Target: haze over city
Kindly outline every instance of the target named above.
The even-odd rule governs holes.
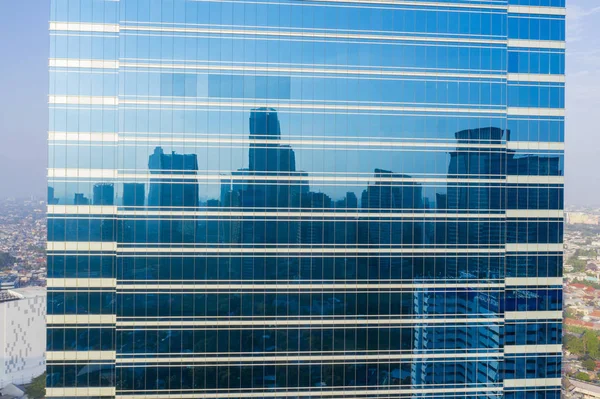
[[[0,287],[0,399],[90,398],[309,397],[568,399],[600,399],[600,176],[598,172],[600,100],[600,5],[583,0],[0,0]]]

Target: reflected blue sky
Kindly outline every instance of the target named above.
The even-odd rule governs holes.
[[[4,154],[0,159],[0,196],[13,196],[44,195],[46,188],[45,180],[47,160],[46,149],[48,73],[47,62],[49,46],[47,24],[50,13],[49,2],[33,0],[0,1],[0,53],[5,61],[0,64],[0,84],[3,94],[0,98],[0,144]],[[589,167],[591,161],[597,158],[599,140],[594,116],[600,106],[600,48],[596,39],[599,33],[600,7],[594,2],[583,0],[568,0],[567,5],[567,74],[568,88],[566,94],[567,117],[566,136],[567,157],[566,161],[566,204],[600,204],[600,178],[595,169]]]

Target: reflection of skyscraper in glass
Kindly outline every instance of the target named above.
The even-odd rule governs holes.
[[[536,7],[522,7],[525,1],[250,1],[52,0],[52,23],[49,188],[48,269],[48,397],[66,398],[300,398],[508,398],[557,399],[560,391],[562,225],[564,10],[556,1],[536,0]]]
[[[450,154],[450,162],[448,168],[448,177],[458,179],[476,176],[483,178],[501,178],[505,173],[505,150],[501,147],[504,137],[504,132],[501,128],[489,127],[465,130],[455,133],[457,149]],[[447,206],[451,209],[461,210],[468,209],[500,209],[501,196],[490,196],[488,192],[464,185],[457,184],[449,187],[447,197]]]
[[[50,186],[48,186],[48,196],[47,201],[48,205],[57,205],[58,203],[59,199],[54,196],[54,188]]]
[[[288,146],[281,146],[278,141],[281,139],[281,132],[280,123],[275,109],[271,108],[258,108],[251,111],[250,119],[250,139],[251,141],[249,153],[249,170],[256,172],[290,172],[295,171],[295,156],[293,150]]]
[[[99,183],[94,185],[93,190],[93,205],[114,205],[114,185],[107,183]]]
[[[502,294],[499,288],[493,288],[485,293],[465,287],[458,291],[456,295],[448,295],[434,289],[420,288],[415,290],[414,301],[414,312],[419,315],[432,317],[445,313],[448,307],[454,309],[458,315],[480,314],[483,321],[479,323],[466,323],[450,327],[425,323],[414,331],[414,352],[421,356],[426,356],[431,353],[450,346],[461,352],[467,352],[476,349],[493,352],[501,343],[501,328],[498,324],[493,322],[492,318],[501,311],[499,305],[502,299]],[[471,384],[500,382],[501,376],[501,357],[491,355],[489,363],[460,362],[456,363],[444,362],[422,362],[417,360],[413,363],[411,371],[413,385],[430,385],[442,383],[449,384]],[[490,318],[489,323],[484,320]]]
[[[84,195],[84,193],[75,193],[74,195],[73,204],[76,205],[89,205],[90,203],[89,198]]]
[[[448,170],[449,181],[446,200],[448,209],[460,212],[467,210],[489,209],[496,210],[504,209],[503,200],[504,190],[492,190],[493,182],[486,184],[476,184],[453,183],[452,179],[463,179],[476,177],[478,179],[498,179],[500,187],[500,179],[506,175],[506,151],[503,147],[504,132],[501,128],[487,127],[460,131],[455,134],[457,147],[455,151],[451,152]],[[491,233],[489,224],[484,221],[468,224],[458,219],[455,223],[449,223],[446,238],[448,245],[466,243],[473,245],[489,242]],[[496,237],[500,237],[499,231]]]
[[[299,180],[304,174],[296,172],[295,153],[290,146],[280,144],[281,136],[280,124],[276,110],[271,108],[258,108],[251,111],[249,122],[250,131],[249,160],[249,167],[232,173],[231,178],[225,177],[221,178],[220,196],[222,207],[237,207],[241,209],[256,210],[292,209],[299,207],[303,181]],[[242,245],[250,243],[274,244],[283,243],[297,243],[299,238],[299,224],[294,220],[281,220],[270,218],[244,218],[222,224],[224,233],[228,238]],[[242,259],[242,278],[247,279],[258,278],[257,273],[267,267],[265,258],[247,256]],[[276,269],[297,269],[297,261],[288,257],[270,261],[277,264]]]
[[[197,154],[177,154],[174,152],[166,155],[161,147],[156,147],[153,154],[149,156],[148,167],[152,174],[158,174],[167,175],[167,178],[153,179],[150,184],[150,189],[148,197],[148,206],[192,207],[198,205],[199,187],[196,177],[198,169]]]
[[[400,174],[396,174],[390,171],[375,168],[374,175],[375,184],[370,184],[362,194],[362,212],[374,215],[361,218],[360,231],[361,242],[375,249],[382,247],[382,256],[374,256],[369,259],[369,276],[385,279],[394,278],[399,278],[401,271],[402,257],[385,256],[386,248],[400,248],[404,246],[421,246],[424,242],[424,230],[423,219],[419,216],[415,217],[409,214],[422,212],[424,208],[422,189],[418,183],[412,182],[411,176]],[[407,217],[389,217],[388,213],[404,213],[408,213]]]
[[[123,206],[144,206],[145,200],[145,184],[141,183],[123,183]]]

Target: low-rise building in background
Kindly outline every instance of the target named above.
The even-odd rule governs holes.
[[[46,337],[45,333],[46,299],[46,288],[30,286],[25,288],[10,290],[0,290],[0,389],[10,384],[28,384],[33,378],[42,374],[45,370],[45,357]]]

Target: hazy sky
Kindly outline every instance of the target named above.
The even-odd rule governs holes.
[[[45,194],[47,119],[47,78],[49,0],[0,0],[0,116],[0,197],[39,195]],[[566,174],[566,205],[600,205],[600,99],[600,7],[595,0],[567,0],[567,79]]]

